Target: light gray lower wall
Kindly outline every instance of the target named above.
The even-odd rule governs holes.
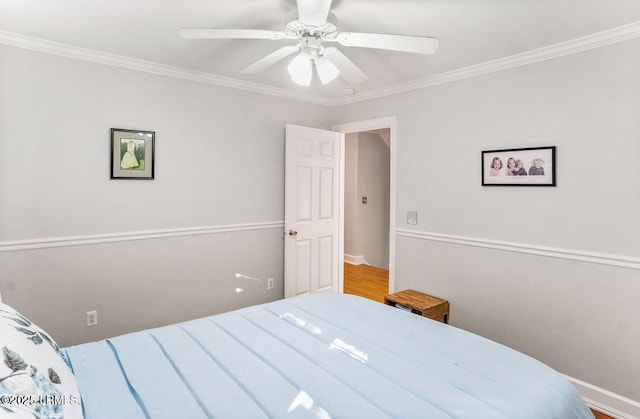
[[[451,309],[450,323],[516,349],[546,363],[562,373],[636,400],[640,400],[639,376],[640,328],[633,319],[639,318],[637,297],[640,293],[639,270],[479,247],[399,236],[397,242],[397,264],[396,277],[402,288],[418,289],[449,300]]]
[[[3,301],[20,310],[34,322],[54,336],[60,346],[66,346],[218,313],[250,305],[281,299],[283,295],[282,227],[248,231],[237,231],[97,244],[0,252],[0,273]],[[85,312],[97,309],[99,324],[93,327],[86,327]],[[268,277],[276,278],[274,290],[267,290]],[[237,278],[236,273],[262,280]]]
[[[332,111],[335,124],[365,120],[395,115],[397,119],[397,229],[516,243],[636,258],[640,257],[640,120],[637,113],[640,108],[640,39],[635,39],[551,60],[383,98],[342,106]],[[640,270],[464,246],[405,237],[397,237],[395,289],[413,288],[451,300],[451,323],[520,349],[570,376],[640,402],[640,375],[638,359],[640,348],[640,305],[633,301],[640,293]],[[557,188],[510,187],[481,187],[481,150],[538,146],[557,145]],[[406,225],[406,211],[418,211],[418,226]]]
[[[123,236],[135,232],[280,222],[284,219],[284,126],[288,123],[324,128],[330,127],[327,108],[239,90],[70,59],[12,47],[0,46],[0,289],[3,301],[15,307],[50,331],[61,345],[69,345],[283,297],[283,252],[282,229],[244,231],[65,247],[3,252],[12,243],[110,235]],[[156,131],[156,180],[110,180],[110,127]],[[235,272],[263,279],[274,277],[276,288],[269,292],[265,284],[249,284],[243,293],[236,294]],[[99,326],[86,328],[85,312],[98,309]]]

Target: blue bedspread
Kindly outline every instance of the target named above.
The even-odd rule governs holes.
[[[259,418],[263,417],[372,418],[385,417],[408,418],[488,418],[545,419],[594,418],[571,383],[549,367],[523,354],[468,332],[384,305],[349,295],[315,294],[270,303],[223,314],[64,349],[78,380],[86,418]]]

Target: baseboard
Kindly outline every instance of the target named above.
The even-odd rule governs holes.
[[[580,380],[565,375],[565,378],[575,386],[589,407],[597,411],[618,419],[640,419],[640,403],[638,402],[611,392]]]
[[[364,264],[368,265],[368,264],[364,259],[364,255],[360,255],[356,256],[352,255],[344,254],[344,262],[347,263],[355,265],[359,265]]]

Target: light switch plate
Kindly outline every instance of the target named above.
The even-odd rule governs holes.
[[[418,224],[417,217],[418,216],[417,211],[408,211],[407,214],[407,224],[413,225],[417,225]]]

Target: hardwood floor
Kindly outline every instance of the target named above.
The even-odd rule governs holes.
[[[609,416],[591,409],[593,414],[594,414],[595,418],[596,419],[614,419],[613,417]]]
[[[389,293],[389,273],[387,270],[367,265],[353,265],[345,262],[344,267],[344,293],[361,296],[382,303],[384,302],[384,296]],[[591,409],[596,419],[615,419],[611,417]]]
[[[384,296],[388,294],[389,286],[389,274],[388,270],[367,265],[356,265],[344,263],[344,293],[361,296],[382,303],[384,302]]]

